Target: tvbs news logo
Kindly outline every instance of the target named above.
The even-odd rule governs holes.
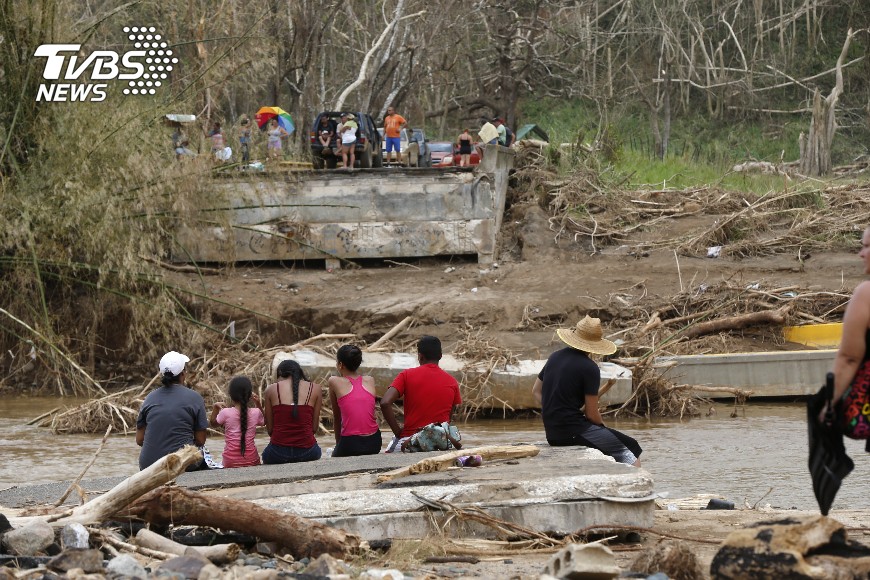
[[[123,31],[133,43],[134,49],[121,54],[108,50],[95,50],[85,57],[79,55],[81,44],[45,44],[38,46],[33,56],[46,58],[42,76],[45,81],[61,81],[40,83],[35,100],[51,102],[82,101],[99,102],[105,100],[108,82],[118,80],[127,81],[127,85],[123,90],[124,95],[154,95],[178,61],[166,42],[154,27],[124,27]]]

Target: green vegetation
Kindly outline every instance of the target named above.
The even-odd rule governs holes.
[[[592,144],[598,137],[601,125],[606,125],[609,140],[621,144],[622,149],[616,156],[611,168],[627,188],[664,188],[680,189],[698,186],[714,186],[723,189],[760,194],[794,186],[794,182],[787,182],[782,176],[756,173],[734,173],[733,166],[744,161],[767,161],[773,163],[795,161],[799,155],[799,135],[809,127],[809,115],[789,115],[787,119],[758,118],[732,122],[711,121],[701,116],[673,119],[670,144],[664,161],[655,157],[648,113],[642,110],[630,110],[617,113],[600,110],[587,102],[544,99],[524,102],[521,109],[522,122],[534,122],[548,131],[552,143]],[[834,150],[836,164],[844,164],[867,151],[870,131],[858,125],[837,132]]]

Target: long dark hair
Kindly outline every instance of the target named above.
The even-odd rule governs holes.
[[[295,360],[287,359],[279,363],[277,370],[278,379],[286,378],[290,377],[292,386],[292,413],[294,418],[298,417],[297,400],[299,396],[299,385],[301,380],[309,381],[300,365]]]
[[[236,376],[231,379],[228,390],[229,394],[232,401],[240,404],[240,420],[241,428],[240,443],[241,455],[244,456],[246,449],[246,436],[248,420],[248,404],[252,394],[252,384],[249,378],[245,376]]]

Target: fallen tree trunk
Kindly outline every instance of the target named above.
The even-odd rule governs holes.
[[[203,556],[216,565],[222,565],[235,561],[241,552],[238,545],[234,543],[192,547],[181,544],[154,532],[143,528],[136,535],[135,541],[138,546],[179,556],[184,555],[190,550],[194,551]]]
[[[434,457],[424,459],[409,466],[386,472],[378,476],[377,481],[381,483],[410,475],[443,471],[454,465],[455,459],[462,456],[479,455],[485,460],[500,459],[512,459],[536,456],[540,450],[536,445],[505,445],[503,446],[488,446],[458,450]]]
[[[258,537],[263,540],[276,542],[286,547],[296,559],[305,557],[314,558],[324,553],[337,557],[344,557],[360,546],[360,539],[356,536],[311,520],[276,510],[268,509],[244,500],[210,496],[179,487],[162,487],[147,494],[133,504],[121,515],[139,518],[151,523],[163,525],[174,524],[206,526],[235,531]]]
[[[122,511],[142,495],[174,479],[184,472],[187,467],[202,458],[201,450],[193,446],[186,446],[181,449],[164,457],[147,468],[122,481],[108,492],[84,504],[67,511],[58,513],[45,513],[29,517],[9,518],[13,526],[25,525],[38,520],[46,522],[59,528],[72,523],[79,523],[85,525],[102,523]]]
[[[703,335],[716,333],[728,330],[735,330],[744,328],[755,325],[766,324],[784,324],[786,319],[786,314],[790,308],[788,305],[777,310],[751,313],[727,318],[722,318],[697,324],[690,327],[681,333],[681,336],[689,339],[696,338]]]

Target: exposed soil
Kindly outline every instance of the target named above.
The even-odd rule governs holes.
[[[797,256],[786,254],[749,258],[687,256],[655,245],[661,239],[705,230],[720,216],[703,214],[674,219],[648,230],[635,230],[631,239],[617,245],[592,248],[589,242],[555,241],[543,209],[526,207],[512,211],[516,218],[502,229],[501,254],[495,266],[479,266],[473,257],[431,258],[397,261],[366,261],[357,269],[326,270],[322,261],[288,264],[242,264],[219,275],[203,277],[207,295],[256,312],[260,315],[227,306],[216,309],[222,324],[234,319],[236,336],[256,329],[268,347],[288,343],[319,333],[353,333],[370,344],[409,314],[415,318],[415,326],[397,337],[393,345],[399,349],[425,333],[440,336],[448,353],[470,328],[521,357],[545,358],[557,345],[554,328],[572,325],[586,313],[602,318],[606,333],[620,337],[619,331],[645,324],[654,312],[721,284],[765,290],[791,288],[812,292],[836,292],[828,319],[838,319],[851,289],[863,278],[857,252],[828,252]],[[691,352],[730,352],[806,348],[783,342],[779,328],[762,327],[707,338],[688,347]],[[174,280],[203,290],[201,278],[192,274],[170,273]]]

